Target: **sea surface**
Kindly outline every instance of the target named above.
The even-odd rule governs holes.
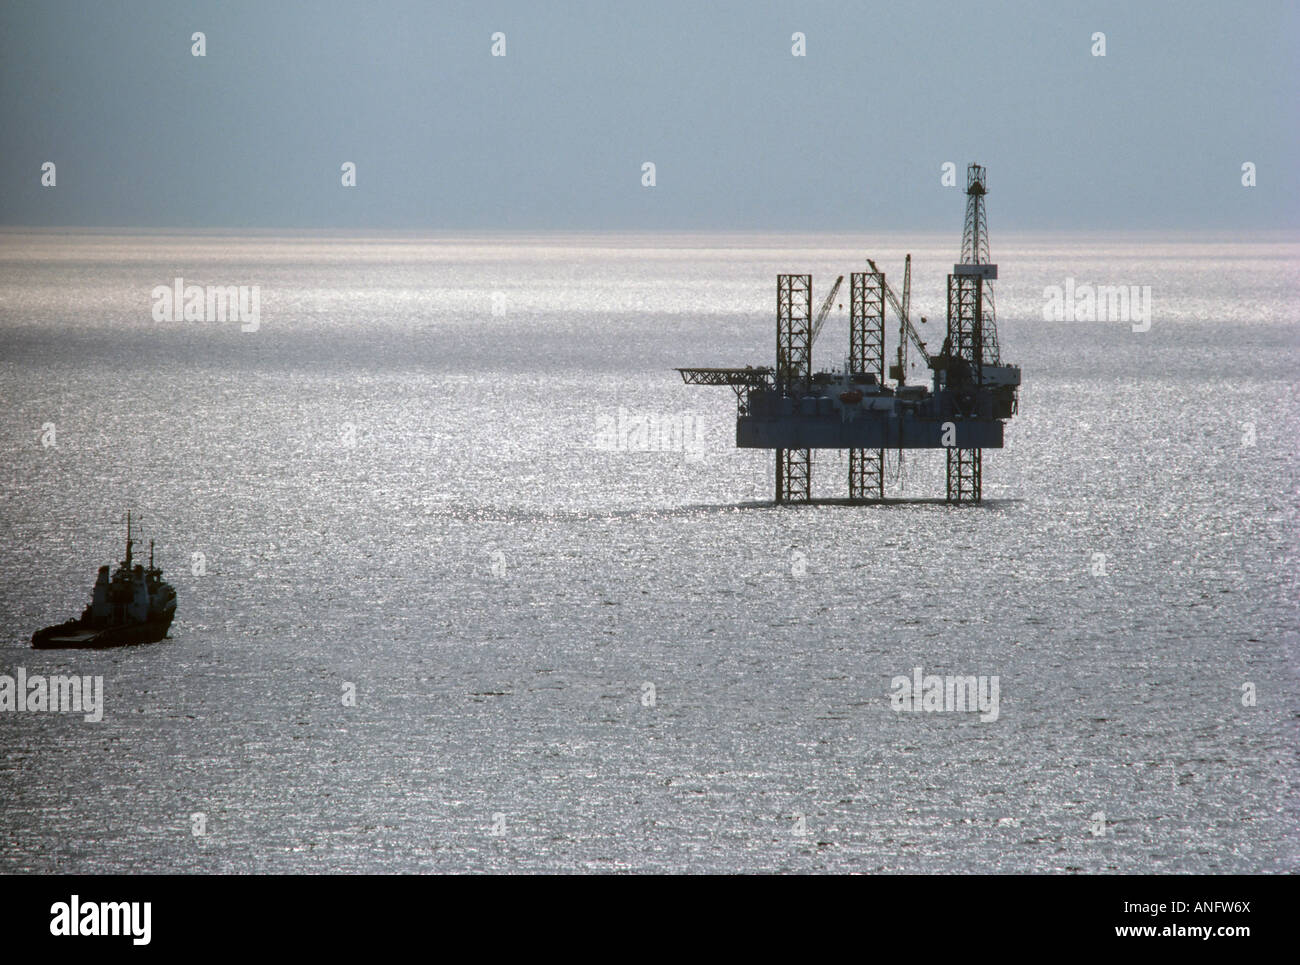
[[[683,385],[674,366],[772,364],[776,273],[812,272],[816,299],[872,255],[898,287],[905,252],[913,253],[913,307],[933,348],[942,343],[945,276],[958,256],[956,236],[794,235],[291,236],[5,230],[0,245],[0,673],[102,675],[103,721],[68,713],[0,711],[0,872],[1294,872],[1300,870],[1298,779],[1300,237],[993,234],[1002,358],[1023,366],[1024,387],[1002,451],[985,452],[983,506],[945,506],[942,453],[889,455],[889,506],[845,506],[847,463],[839,453],[817,454],[813,505],[773,507],[772,454],[735,448],[732,391]],[[32,631],[80,614],[99,566],[121,558],[129,509],[180,598],[168,641],[106,652],[33,652]],[[999,714],[895,711],[892,679],[923,673],[998,677]],[[155,321],[152,290],[184,284],[259,287],[258,331],[231,321]],[[1073,285],[1150,286],[1151,321],[1044,321],[1045,289]],[[846,289],[813,350],[816,364],[839,365],[847,353]]]

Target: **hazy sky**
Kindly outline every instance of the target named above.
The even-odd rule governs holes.
[[[0,15],[0,223],[11,225],[540,229],[952,229],[957,190],[939,184],[943,162],[987,164],[994,228],[1300,228],[1299,17],[1296,2],[958,2],[718,3],[693,0],[533,2],[67,2],[6,0]],[[357,164],[357,187],[342,187],[340,165]],[[41,187],[41,165],[56,162],[57,186]],[[1242,187],[1242,163],[1256,164],[1257,187]],[[206,57],[191,56],[193,32],[206,34]],[[655,162],[657,186],[642,187],[642,164]],[[806,34],[806,57],[791,56],[794,32]],[[490,55],[496,31],[506,34],[506,57]],[[1105,32],[1106,57],[1091,55],[1097,31]]]

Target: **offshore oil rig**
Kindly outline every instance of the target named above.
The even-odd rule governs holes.
[[[737,401],[736,447],[776,450],[775,502],[808,502],[812,497],[813,449],[848,449],[848,499],[863,502],[884,502],[886,449],[946,449],[948,502],[977,504],[982,498],[982,449],[1003,447],[1003,423],[1018,411],[1019,367],[1001,363],[992,286],[998,268],[990,259],[985,207],[985,168],[972,163],[967,170],[966,207],[961,256],[947,280],[947,336],[939,353],[932,356],[910,319],[911,255],[906,256],[902,297],[889,286],[873,259],[866,259],[871,271],[850,273],[850,347],[845,371],[812,371],[812,348],[842,284],[840,275],[814,317],[811,274],[777,275],[776,367],[678,368],[686,384],[733,387]],[[900,320],[896,361],[888,367],[892,386],[885,381],[886,301]],[[931,386],[906,384],[909,342],[931,373]]]

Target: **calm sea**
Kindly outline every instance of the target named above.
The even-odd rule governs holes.
[[[986,453],[983,506],[944,506],[942,454],[890,455],[888,507],[771,507],[771,454],[735,450],[731,391],[683,386],[673,366],[772,364],[775,273],[812,272],[816,299],[871,254],[898,285],[905,251],[914,254],[913,307],[935,348],[942,341],[945,277],[957,255],[955,237],[781,236],[291,237],[7,231],[0,238],[0,673],[102,675],[103,721],[72,713],[0,712],[0,871],[840,871],[1247,872],[1300,870],[1297,728],[1300,239],[994,235],[1001,354],[1024,369],[1021,408],[1002,451]],[[121,557],[128,508],[180,596],[169,641],[101,653],[31,651],[31,632],[80,613],[98,566]],[[999,714],[894,711],[890,683],[919,667],[927,674],[997,677]],[[199,286],[259,286],[259,323],[153,320],[151,291],[180,279]],[[1043,321],[1046,288],[1149,286],[1150,321]],[[839,365],[847,351],[847,296],[817,340],[815,362]],[[846,461],[828,452],[816,460],[814,495],[844,497]]]

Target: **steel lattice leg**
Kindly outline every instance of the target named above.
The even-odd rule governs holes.
[[[979,503],[982,499],[982,449],[949,448],[947,452],[947,501],[951,503]]]
[[[849,449],[849,499],[857,501],[884,501],[884,469],[885,457],[884,450],[872,449]]]
[[[808,502],[811,498],[812,453],[810,449],[776,449],[776,486],[775,499],[776,503],[799,502]]]

